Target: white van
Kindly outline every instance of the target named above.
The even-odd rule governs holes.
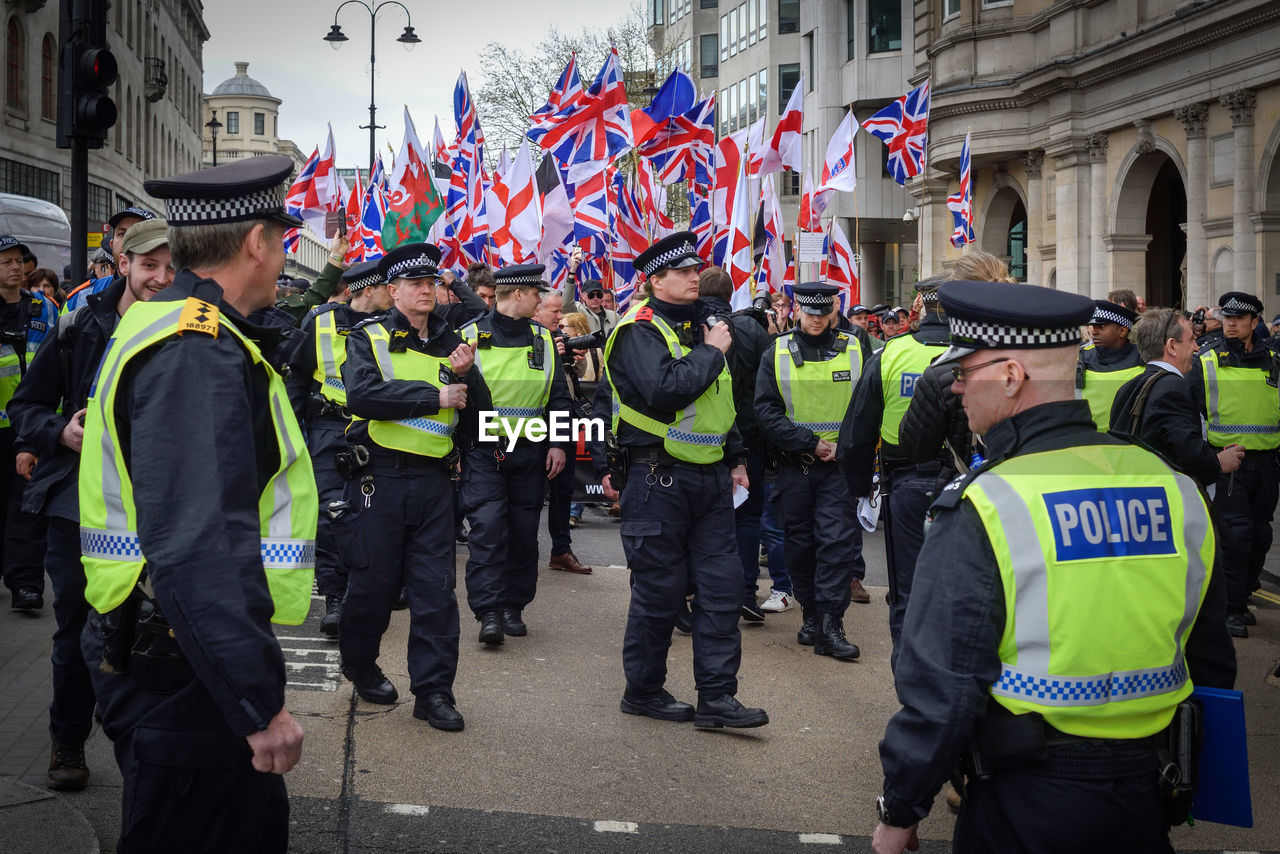
[[[58,205],[36,198],[0,192],[0,234],[11,234],[28,247],[36,257],[38,267],[51,269],[61,278],[64,266],[70,263],[71,228],[66,214]]]

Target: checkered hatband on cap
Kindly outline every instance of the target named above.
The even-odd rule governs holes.
[[[935,305],[939,303],[939,291],[934,287],[933,289],[921,291],[918,292],[924,304],[929,305]]]
[[[539,275],[532,273],[524,273],[524,274],[504,276],[495,273],[495,281],[497,285],[504,286],[530,286],[537,287],[542,285],[543,281]]]
[[[1220,307],[1224,310],[1231,311],[1242,311],[1255,314],[1259,314],[1259,306],[1253,303],[1236,297],[1231,297],[1225,304]]]
[[[264,218],[285,212],[284,202],[287,186],[282,184],[272,188],[253,192],[227,199],[166,198],[167,220],[171,226],[192,225],[210,225]]]
[[[1079,344],[1081,340],[1079,329],[1074,327],[1052,329],[1016,327],[992,322],[964,320],[952,317],[950,321],[951,338],[954,343],[988,349],[1011,348],[1043,348]]]
[[[384,282],[383,278],[374,271],[366,275],[355,279],[347,283],[351,293],[357,293],[368,287],[383,284]]]
[[[796,292],[794,298],[797,304],[810,307],[830,309],[834,303],[833,297],[825,294],[803,294]]]
[[[434,276],[438,274],[438,269],[434,260],[428,255],[424,253],[417,256],[409,257],[398,262],[388,268],[386,278],[389,281],[402,277],[413,278],[423,278],[429,276]],[[415,275],[406,276],[409,272]]]
[[[649,276],[665,267],[669,264],[681,258],[696,256],[697,254],[695,245],[690,241],[686,240],[679,245],[668,250],[650,259],[641,272],[646,276]]]
[[[1104,323],[1108,322],[1116,324],[1126,328],[1132,328],[1133,324],[1128,318],[1117,312],[1101,307],[1095,309],[1093,316],[1090,321],[1091,324]]]

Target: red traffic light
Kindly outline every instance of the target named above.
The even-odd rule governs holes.
[[[109,49],[103,48],[85,48],[78,57],[77,70],[81,85],[90,88],[100,88],[104,90],[116,82],[118,75],[118,67],[115,57]]]

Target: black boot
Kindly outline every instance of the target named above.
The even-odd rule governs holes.
[[[514,637],[525,637],[528,633],[527,625],[522,619],[522,613],[520,609],[507,607],[502,610],[502,620],[505,634]]]
[[[727,694],[714,697],[704,697],[700,695],[694,718],[695,728],[718,728],[722,727],[743,728],[751,728],[766,725],[769,721],[767,713],[762,709],[743,706],[733,695]]]
[[[319,624],[319,629],[322,634],[334,638],[338,637],[342,606],[342,600],[335,596],[328,596],[325,601],[325,614]]]
[[[860,654],[858,646],[846,640],[841,616],[833,613],[821,613],[819,629],[815,638],[814,647],[815,654],[832,656],[838,660],[847,661],[856,660]]]
[[[464,727],[464,720],[461,714],[456,711],[455,705],[445,693],[435,692],[416,700],[413,715],[417,719],[425,720],[435,729],[450,732],[462,731]]]
[[[479,641],[489,646],[501,645],[504,641],[504,635],[502,619],[500,612],[495,610],[483,612],[479,618],[481,624],[479,634]]]
[[[817,630],[814,616],[810,612],[804,611],[802,617],[802,625],[800,629],[797,633],[797,643],[804,646],[814,646]]]
[[[693,630],[693,617],[689,603],[687,600],[682,603],[681,609],[677,614],[675,624],[675,628],[685,634],[691,634]]]

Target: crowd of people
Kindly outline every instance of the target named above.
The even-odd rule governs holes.
[[[283,657],[269,625],[307,620],[313,583],[325,602],[318,629],[338,642],[342,672],[365,703],[396,704],[400,693],[378,664],[393,609],[408,609],[407,661],[414,716],[447,733],[465,728],[453,690],[462,638],[460,588],[480,644],[495,649],[534,630],[524,615],[538,593],[540,520],[547,505],[551,570],[591,574],[573,552],[575,440],[545,432],[558,412],[600,418],[608,434],[590,445],[594,473],[619,522],[631,590],[623,644],[621,712],[706,728],[766,726],[769,713],[739,701],[740,625],[800,606],[799,644],[838,662],[861,657],[845,626],[850,605],[868,602],[862,532],[885,530],[892,664],[902,705],[880,746],[886,779],[874,849],[899,853],[957,767],[957,851],[1167,850],[1166,793],[1158,791],[1159,743],[1192,683],[1230,689],[1236,676],[1232,637],[1247,638],[1280,482],[1280,361],[1255,296],[1231,291],[1211,310],[1148,309],[1127,289],[1100,300],[1015,283],[1000,259],[975,250],[945,274],[918,281],[911,305],[840,306],[835,286],[807,281],[735,313],[730,275],[705,264],[689,231],[659,238],[635,260],[644,286],[623,312],[597,279],[552,291],[539,264],[442,270],[437,246],[413,242],[348,268],[341,236],[315,283],[281,282],[288,159],[269,155],[147,184],[168,215],[132,207],[112,217],[107,269],[57,304],[21,241],[0,235],[0,386],[4,402],[4,578],[16,610],[39,611],[49,573],[55,616],[49,786],[74,791],[89,781],[83,748],[97,710],[125,777],[120,851],[185,850],[195,838],[228,850],[285,850],[289,807],[281,775],[298,761],[303,733],[286,708]],[[666,690],[668,649],[675,629],[692,634],[696,704]],[[461,585],[454,569],[458,544],[469,552]]]

